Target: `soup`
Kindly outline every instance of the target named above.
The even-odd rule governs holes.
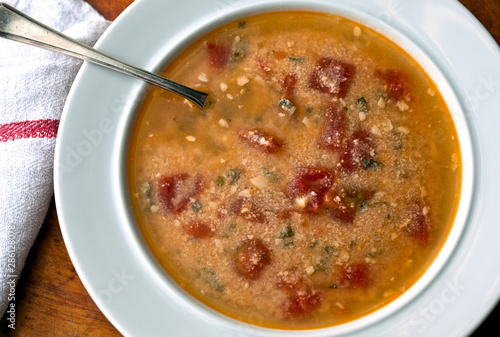
[[[310,329],[342,324],[364,316],[391,302],[414,284],[435,259],[448,235],[456,212],[460,188],[461,160],[457,136],[447,106],[432,80],[410,56],[389,40],[358,23],[333,15],[308,12],[277,12],[258,15],[224,25],[202,37],[174,59],[162,74],[166,77],[210,94],[206,110],[201,110],[188,101],[159,88],[151,89],[140,110],[133,132],[129,157],[129,180],[132,205],[140,228],[152,252],[171,277],[190,294],[213,309],[236,319],[263,327],[285,329]]]

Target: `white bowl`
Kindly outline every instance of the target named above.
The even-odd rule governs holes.
[[[268,329],[245,324],[225,316],[205,306],[182,290],[159,265],[144,242],[130,207],[126,168],[130,134],[137,110],[148,87],[139,81],[94,65],[85,64],[73,85],[60,126],[56,150],[55,188],[58,213],[64,238],[76,270],[93,299],[109,319],[124,335],[139,336],[173,335],[178,336],[361,336],[460,335],[469,333],[494,304],[500,293],[497,277],[500,262],[493,271],[484,269],[485,253],[500,255],[500,246],[493,240],[500,231],[489,223],[498,221],[493,202],[500,181],[484,181],[495,177],[490,165],[498,164],[493,143],[488,143],[495,135],[490,123],[500,125],[490,106],[500,102],[491,91],[500,86],[500,54],[491,38],[470,14],[454,1],[423,0],[417,3],[390,1],[361,0],[354,3],[347,0],[282,0],[254,1],[218,0],[211,2],[188,0],[174,4],[156,0],[138,0],[118,18],[99,41],[97,48],[144,68],[159,71],[183,49],[200,36],[219,25],[261,12],[300,9],[327,12],[343,16],[374,29],[391,39],[412,55],[436,82],[451,112],[457,129],[462,154],[463,172],[459,209],[451,232],[439,255],[423,276],[399,298],[371,314],[352,322],[333,327],[306,331],[291,331]],[[477,290],[472,275],[480,272],[484,275]],[[473,71],[468,65],[473,54],[480,63]],[[467,81],[474,76],[483,87],[471,86]]]

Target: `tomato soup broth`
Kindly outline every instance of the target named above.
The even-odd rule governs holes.
[[[224,25],[201,38],[179,55],[163,72],[164,76],[210,94],[205,111],[163,89],[153,88],[141,108],[133,133],[129,161],[129,179],[133,208],[142,233],[157,259],[176,282],[194,297],[218,311],[245,322],[271,328],[308,329],[337,325],[362,317],[394,300],[418,280],[437,256],[451,228],[458,203],[461,169],[458,140],[449,111],[435,84],[411,57],[388,39],[359,24],[338,16],[308,12],[277,12],[258,15]]]

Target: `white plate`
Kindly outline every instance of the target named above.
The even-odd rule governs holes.
[[[64,239],[74,265],[84,285],[98,306],[121,333],[127,336],[271,336],[300,335],[302,332],[283,332],[252,327],[223,317],[191,299],[166,275],[145,246],[128,206],[125,159],[130,126],[147,87],[139,81],[91,64],[84,64],[74,83],[66,104],[57,139],[55,166],[55,193],[59,219]],[[472,15],[456,1],[340,0],[274,0],[274,9],[315,5],[319,9],[331,11],[362,21],[368,20],[373,28],[393,31],[393,37],[405,39],[419,48],[450,84],[465,117],[454,120],[471,131],[474,168],[472,201],[465,229],[440,272],[426,284],[426,289],[415,295],[410,303],[387,316],[358,329],[322,329],[306,334],[312,336],[348,335],[353,336],[462,336],[470,334],[494,306],[500,295],[500,232],[498,207],[500,184],[497,171],[500,166],[497,134],[500,123],[500,50],[492,38]],[[184,39],[201,27],[217,25],[226,14],[231,13],[234,19],[243,8],[270,9],[269,1],[255,0],[172,1],[158,0],[137,0],[115,21],[98,42],[97,48],[140,67],[158,72],[167,61],[164,56],[185,46]]]

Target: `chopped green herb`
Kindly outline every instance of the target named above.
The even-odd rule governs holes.
[[[352,240],[349,245],[351,248],[355,246],[356,245],[356,241],[354,240]]]
[[[321,258],[319,263],[315,266],[314,267],[315,271],[321,271],[323,272],[327,269],[328,257],[325,257]]]
[[[400,133],[394,132],[392,134],[393,142],[392,146],[394,150],[401,150],[403,147],[403,143],[401,139],[402,135]]]
[[[366,200],[362,200],[360,204],[359,209],[362,210],[368,207],[368,204]]]
[[[217,291],[221,292],[225,290],[225,288],[223,284],[219,281],[217,274],[214,270],[207,268],[202,268],[200,271],[200,278],[201,278],[210,286]]]
[[[315,241],[311,243],[309,247],[312,248],[314,248],[318,243],[318,241]]]
[[[230,61],[233,62],[239,61],[244,55],[244,50],[236,48],[234,50],[233,48],[232,55]]]
[[[373,207],[382,206],[388,205],[388,202],[386,201],[381,201],[377,202],[374,202],[370,204],[368,204],[369,207]]]
[[[300,57],[289,57],[289,60],[295,63],[302,63],[304,60],[304,58]]]
[[[333,289],[337,289],[338,288],[337,284],[333,284],[333,285],[328,286],[328,288]]]
[[[347,106],[343,106],[345,107],[343,108],[345,112],[348,112],[349,110]]]
[[[220,187],[224,186],[225,185],[225,181],[223,177],[222,176],[218,176],[216,180],[216,185]]]
[[[289,238],[294,236],[294,234],[293,230],[290,225],[287,225],[287,226],[281,233],[279,237],[281,239]]]
[[[173,119],[175,121],[177,121],[177,116],[174,116]]]
[[[285,98],[281,98],[278,104],[281,108],[289,113],[289,115],[293,115],[296,109],[296,108],[293,102]]]
[[[145,181],[141,186],[140,190],[141,194],[143,194],[145,198],[149,198],[152,196],[150,195],[151,189],[151,184],[147,181]]]
[[[311,114],[313,112],[313,108],[311,107],[307,107],[306,109],[306,113],[309,114]]]
[[[383,164],[377,161],[376,161],[372,158],[366,158],[362,159],[362,165],[364,170],[368,170],[375,169],[379,168],[383,166]]]
[[[205,107],[208,108],[210,108],[215,105],[216,101],[217,100],[213,99],[209,98],[205,103]]]
[[[294,235],[294,233],[290,225],[287,225],[282,231],[279,236],[279,238],[283,240],[283,246],[286,247],[290,247],[294,245],[292,238]]]
[[[263,167],[262,170],[263,175],[264,175],[270,179],[270,180],[274,182],[281,181],[282,178],[278,174],[273,171],[268,170],[267,168]]]
[[[361,110],[365,112],[368,111],[368,104],[365,98],[364,97],[360,97],[356,102],[356,106]]]
[[[228,238],[232,235],[231,234],[235,232],[237,227],[236,223],[229,223],[226,227],[225,232],[226,233],[222,236],[227,239]]]
[[[238,24],[238,28],[241,29],[245,28],[246,24],[246,21],[240,21]]]
[[[193,203],[192,201],[191,207],[194,212],[197,213],[202,209],[202,206],[200,202],[196,200]]]
[[[268,84],[267,86],[272,92],[277,93],[281,93],[281,91],[277,89],[277,88],[273,86]]]
[[[229,173],[227,173],[227,176],[229,180],[229,184],[232,185],[236,183],[240,178],[241,173],[240,172],[240,171],[235,169],[231,169]]]
[[[335,250],[333,246],[327,245],[329,246],[325,246],[324,249],[328,255],[333,255],[335,252]]]
[[[257,42],[258,49],[262,49],[264,47],[264,43],[263,42],[259,42],[258,44]]]
[[[403,145],[401,141],[399,141],[395,143],[394,142],[392,146],[394,150],[401,150],[403,147]]]

